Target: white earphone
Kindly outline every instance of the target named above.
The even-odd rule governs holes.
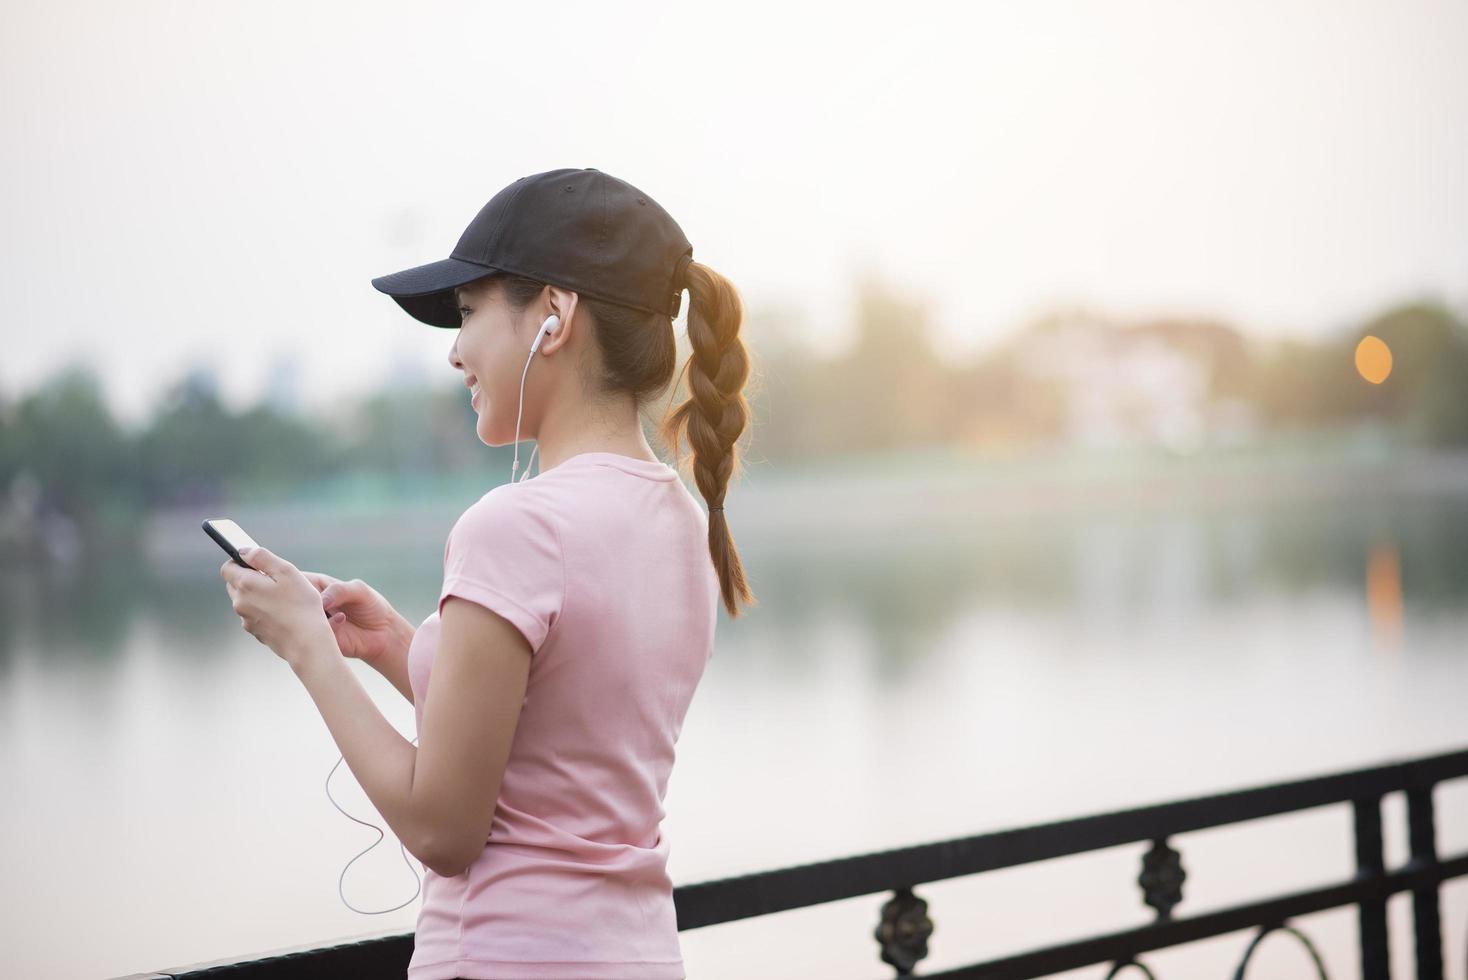
[[[408,900],[396,907],[382,910],[368,910],[358,909],[346,900],[342,886],[347,868],[359,858],[378,845],[385,838],[381,828],[352,816],[339,805],[331,795],[330,786],[330,779],[343,760],[343,756],[328,774],[326,782],[326,792],[333,805],[348,818],[365,826],[370,826],[379,833],[379,839],[362,852],[355,856],[343,869],[338,882],[339,895],[348,908],[363,914],[384,914],[403,907],[412,902],[421,891],[422,882],[412,864],[405,846],[399,842],[405,860],[418,882],[418,888]],[[418,742],[416,737],[411,741]]]
[[[530,348],[530,356],[527,360],[522,376],[515,439],[515,454],[512,466],[511,482],[516,482],[516,474],[518,470],[518,453],[520,422],[523,411],[524,383],[530,363],[545,337],[555,332],[559,327],[561,323],[559,315],[553,314],[546,318]],[[538,442],[532,453],[531,462],[538,450]],[[527,478],[529,474],[529,463],[527,463]]]
[[[512,466],[511,482],[515,482],[515,478],[518,467],[518,450],[520,422],[523,411],[524,383],[530,363],[545,337],[554,333],[559,327],[561,323],[559,316],[552,314],[545,319],[530,349],[530,354],[522,375],[519,406],[515,438],[515,454]],[[383,914],[403,907],[411,902],[421,891],[422,882],[419,878],[419,888],[412,897],[402,904],[391,909],[372,911],[359,909],[347,902],[342,888],[345,872],[356,859],[364,855],[384,839],[381,828],[353,817],[338,805],[331,795],[329,784],[331,776],[343,760],[344,755],[328,775],[326,789],[328,797],[337,809],[355,822],[372,827],[379,832],[379,840],[351,860],[343,870],[338,882],[339,894],[348,908],[363,914]],[[404,859],[408,862],[410,870],[413,870],[406,848],[400,843]],[[532,462],[539,443],[530,457]],[[528,462],[526,478],[530,474]],[[414,871],[415,879],[418,872]],[[414,737],[413,742],[419,740]]]

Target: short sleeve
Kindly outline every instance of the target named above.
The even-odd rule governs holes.
[[[484,496],[462,514],[451,531],[445,547],[444,575],[438,607],[441,616],[445,599],[452,595],[473,601],[507,619],[526,637],[533,654],[537,653],[560,614],[564,600],[565,576],[559,534],[550,516],[530,505],[529,496],[514,485],[502,485]]]

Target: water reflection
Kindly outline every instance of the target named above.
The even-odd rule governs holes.
[[[1461,745],[1463,598],[1468,589],[1468,499],[1417,495],[1340,504],[1073,510],[1026,517],[984,515],[947,527],[878,520],[870,531],[811,542],[734,528],[760,605],[736,622],[721,622],[716,657],[684,730],[668,820],[678,881],[792,863],[1365,763],[1385,752],[1423,752]],[[58,875],[30,855],[67,852],[78,834],[90,845],[62,875],[87,874],[100,909],[135,893],[144,873],[161,916],[180,921],[195,913],[197,862],[211,869],[210,897],[226,914],[190,923],[201,957],[295,942],[283,932],[267,941],[229,931],[269,901],[306,941],[412,924],[415,908],[369,924],[337,905],[336,876],[363,846],[320,788],[338,754],[310,703],[276,658],[240,629],[217,573],[223,558],[190,518],[179,521],[181,561],[82,563],[72,576],[11,569],[0,574],[0,765],[11,784],[46,786],[5,811],[15,896],[32,894]],[[301,567],[369,581],[415,622],[434,609],[450,513],[405,523],[392,514],[351,528],[301,527],[296,515],[244,523]],[[394,905],[414,886],[392,841],[352,867],[351,899],[363,908]],[[101,941],[112,965],[139,969],[190,958],[168,954],[131,920]],[[41,964],[64,940],[60,919],[54,934],[38,929],[22,959]],[[411,707],[382,683],[379,705],[411,736]],[[355,813],[371,815],[364,797],[340,773],[332,793]],[[1242,876],[1269,853],[1243,845],[1232,864]],[[74,962],[66,975],[128,972]],[[281,876],[301,877],[307,886],[280,897]],[[694,953],[712,937],[690,936],[684,947]],[[948,915],[1002,914],[953,906]]]
[[[1393,653],[1401,652],[1403,618],[1400,564],[1398,549],[1391,541],[1379,541],[1372,546],[1367,564],[1366,585],[1368,608],[1373,630],[1373,637],[1378,648]]]
[[[779,541],[740,540],[760,605],[740,628],[770,635],[781,660],[800,659],[802,625],[827,618],[848,622],[872,643],[876,668],[899,675],[903,664],[920,657],[977,601],[996,602],[1039,615],[1060,610],[1101,631],[1162,619],[1187,621],[1208,606],[1225,605],[1264,593],[1287,597],[1321,589],[1359,594],[1382,643],[1400,643],[1404,603],[1429,609],[1457,604],[1468,591],[1468,499],[1417,498],[1350,506],[1277,506],[1266,509],[1216,511],[1180,509],[1158,513],[1069,513],[1028,520],[976,520],[940,533],[858,536],[820,548],[783,546]],[[0,572],[0,674],[22,650],[41,652],[53,663],[106,661],[115,656],[138,615],[148,615],[168,649],[205,649],[235,627],[207,540],[201,534],[198,560],[159,569],[146,563],[81,564],[71,575],[12,568]],[[300,566],[370,581],[414,621],[432,610],[441,571],[437,544],[429,543],[410,561],[342,557],[327,550],[292,557]]]
[[[1468,500],[1416,499],[1349,507],[1293,506],[1247,511],[1058,515],[1041,521],[975,522],[939,538],[850,540],[822,552],[769,545],[744,549],[762,605],[749,630],[797,634],[801,623],[829,617],[850,621],[872,643],[879,667],[900,674],[902,664],[920,655],[976,602],[998,603],[1039,616],[1063,611],[1096,632],[1141,626],[1157,621],[1186,622],[1209,610],[1266,596],[1286,598],[1325,591],[1362,595],[1374,622],[1400,624],[1404,602],[1429,610],[1459,604],[1468,590]],[[779,643],[782,658],[799,657],[799,644]]]

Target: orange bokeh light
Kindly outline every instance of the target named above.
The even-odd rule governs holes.
[[[1355,364],[1358,371],[1365,380],[1374,384],[1381,384],[1390,373],[1392,368],[1392,354],[1386,343],[1371,334],[1361,339],[1355,351]]]
[[[1394,543],[1380,542],[1372,546],[1369,553],[1366,574],[1366,593],[1368,616],[1379,647],[1384,650],[1401,650],[1404,617],[1400,555]]]

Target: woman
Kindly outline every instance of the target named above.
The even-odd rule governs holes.
[[[491,489],[463,513],[448,536],[438,608],[415,629],[367,584],[303,571],[261,548],[220,569],[245,627],[289,662],[310,693],[361,786],[426,873],[408,980],[509,977],[658,980],[685,977],[660,821],[678,733],[712,649],[719,603],[731,618],[753,602],[722,505],[747,417],[748,352],[739,336],[742,302],[728,280],[697,261],[678,224],[646,193],[590,167],[521,177],[495,195],[468,226],[449,258],[372,280],[422,323],[458,330],[448,358],[470,390],[482,443],[517,446],[510,482]],[[659,424],[681,470],[680,436],[690,440],[692,475],[710,510],[706,517],[674,468],[659,461],[643,435],[638,409],[672,382],[676,358],[673,326],[684,287],[691,293],[689,398]],[[419,746],[397,735],[347,667],[342,654],[369,662],[414,702]],[[533,479],[517,478],[519,438],[534,438],[542,465]]]

